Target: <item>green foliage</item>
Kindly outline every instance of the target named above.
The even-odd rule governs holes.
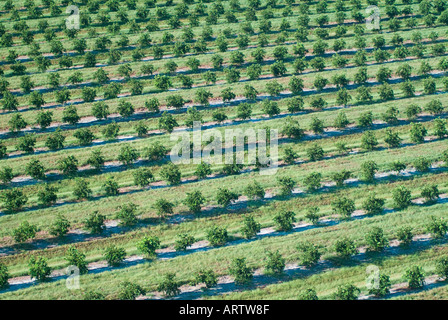
[[[202,118],[202,114],[194,107],[191,107],[187,108],[187,115],[186,119],[185,124],[187,127],[192,128],[195,124],[195,122],[201,123],[203,122]]]
[[[252,107],[250,104],[246,103],[242,103],[238,105],[237,110],[237,118],[243,120],[248,119],[251,117],[252,111]]]
[[[419,157],[415,159],[413,164],[416,170],[421,172],[425,172],[429,171],[430,165],[431,165],[431,161],[428,159],[424,157]]]
[[[395,124],[398,122],[398,118],[399,110],[396,108],[392,106],[387,109],[385,113],[382,114],[382,120],[390,124]]]
[[[335,119],[334,124],[335,127],[340,129],[344,128],[350,123],[347,117],[345,112],[341,111],[340,111]]]
[[[209,105],[209,99],[213,97],[213,94],[209,91],[203,88],[201,88],[197,90],[195,94],[195,102],[196,102],[202,105],[207,106]],[[228,70],[230,69],[225,69]]]
[[[291,211],[286,211],[282,210],[275,215],[273,219],[276,226],[276,230],[279,231],[288,231],[292,230],[293,227],[293,223],[296,221],[295,217],[295,213]]]
[[[49,184],[45,184],[38,192],[38,202],[43,206],[50,206],[56,203],[57,199],[57,194],[58,188],[54,186]]]
[[[290,80],[288,85],[291,92],[295,95],[300,94],[303,90],[304,85],[302,79],[295,76],[293,76]]]
[[[417,116],[422,110],[420,106],[417,105],[412,103],[406,107],[405,113],[409,121],[410,120],[414,120]]]
[[[171,95],[167,97],[167,106],[172,107],[176,108],[174,109],[179,109],[183,107],[185,103],[185,102],[182,96],[180,95]]]
[[[159,108],[160,104],[158,99],[156,98],[152,98],[146,101],[145,102],[145,106],[149,112],[159,112]]]
[[[434,133],[439,139],[443,139],[447,134],[448,136],[448,131],[446,127],[446,120],[443,120],[439,118],[438,118],[434,120]]]
[[[101,150],[93,150],[91,154],[87,160],[87,164],[91,165],[96,170],[100,170],[104,165],[105,160],[101,152]]]
[[[371,151],[379,144],[375,135],[372,131],[367,131],[362,135],[361,142],[361,147],[367,151]]]
[[[188,195],[187,196],[184,202],[192,213],[198,213],[201,211],[201,207],[205,201],[205,199],[200,191],[197,190],[186,194]]]
[[[440,193],[438,189],[438,186],[434,184],[432,184],[424,186],[421,192],[421,196],[425,199],[425,203],[429,204],[432,203],[436,202],[439,197]]]
[[[281,130],[281,134],[290,137],[288,138],[293,138],[298,140],[302,138],[304,135],[304,130],[300,128],[299,122],[290,117],[287,117],[285,123]]]
[[[23,192],[23,191],[18,188],[13,188],[15,189],[8,189],[4,191],[3,192],[0,196],[1,201],[2,200],[4,209],[9,212],[17,212],[22,210],[23,206],[27,203],[28,199],[28,198]]]
[[[398,161],[394,161],[391,165],[391,170],[396,171],[398,174],[402,171],[406,169],[406,164],[402,163],[404,162]]]
[[[133,164],[139,157],[140,155],[138,151],[130,146],[122,146],[120,150],[118,157],[118,161],[122,162],[125,165],[129,166]]]
[[[281,159],[287,170],[303,170],[299,173],[279,175],[277,186],[278,194],[291,195],[297,186],[308,192],[323,191],[315,195],[303,194],[289,208],[278,203],[271,215],[278,230],[292,230],[295,219],[294,211],[301,210],[301,219],[316,225],[332,205],[334,213],[349,217],[355,209],[355,202],[369,216],[383,213],[385,204],[396,209],[406,209],[414,203],[435,204],[447,186],[440,181],[430,181],[439,161],[448,166],[448,151],[431,154],[404,155],[385,163],[379,154],[399,154],[409,141],[420,143],[436,139],[436,146],[443,145],[447,132],[444,100],[431,95],[448,90],[448,79],[433,77],[433,70],[447,71],[446,45],[440,26],[448,25],[448,7],[445,0],[421,1],[368,0],[366,5],[377,5],[388,18],[384,27],[393,33],[369,32],[363,24],[365,17],[361,1],[306,1],[250,0],[246,3],[213,1],[157,3],[151,0],[145,2],[108,0],[105,5],[96,0],[80,0],[87,11],[81,14],[82,32],[65,28],[63,21],[57,22],[62,13],[60,5],[52,0],[26,0],[22,5],[6,0],[2,6],[11,22],[0,24],[0,43],[4,49],[5,64],[0,70],[1,107],[5,110],[4,138],[0,145],[0,158],[6,158],[0,169],[2,211],[7,214],[24,210],[50,213],[46,222],[38,216],[28,221],[44,226],[51,236],[62,237],[82,222],[75,215],[61,214],[57,203],[100,199],[98,211],[91,214],[97,201],[73,203],[73,208],[84,208],[85,228],[99,234],[105,229],[104,220],[113,215],[100,205],[120,200],[118,216],[126,226],[138,222],[136,207],[117,197],[105,199],[103,195],[118,195],[120,185],[137,190],[147,192],[155,179],[162,180],[162,187],[180,185],[187,199],[154,197],[141,205],[163,225],[166,215],[179,214],[186,206],[193,212],[200,212],[214,192],[217,204],[226,207],[236,200],[241,191],[248,199],[248,207],[262,205],[265,189],[275,187],[273,177],[252,179],[250,172],[237,176],[217,177],[218,185],[206,191],[189,190],[190,175],[197,176],[196,184],[209,185],[216,167],[205,162],[193,167],[165,162],[172,143],[161,136],[165,147],[157,141],[157,129],[170,133],[180,125],[191,126],[194,120],[214,121],[220,127],[238,119],[243,126],[251,126],[264,114],[278,119],[269,121],[280,126],[282,136]],[[131,134],[146,139],[105,149],[76,147],[91,146],[99,131],[105,139],[117,139],[121,125],[124,134]],[[256,238],[267,219],[246,213],[241,217],[239,234],[246,239]],[[363,185],[367,191],[362,198],[349,196],[344,184],[357,169],[365,182],[393,181],[389,184]],[[414,231],[428,230],[435,237],[444,237],[448,227],[439,213]],[[127,166],[140,159],[138,167],[113,177],[102,171],[106,161],[119,160]],[[121,285],[111,297],[134,299],[145,290],[129,281]],[[357,252],[353,241],[337,236],[332,242],[336,252],[345,257]],[[403,246],[411,244],[413,233],[411,227],[398,225],[384,234],[394,234]],[[384,235],[372,231],[363,243],[377,251],[387,245]],[[188,229],[179,231],[175,250],[186,250],[195,240]],[[195,283],[205,283],[207,287],[216,285],[217,275],[212,270],[200,269]],[[281,271],[284,261],[278,253],[268,251],[267,269],[275,273]],[[224,245],[229,237],[225,229],[219,228],[207,234],[212,245]],[[390,289],[390,277],[381,274],[379,287],[368,293],[382,298]],[[223,167],[221,172],[227,175],[242,174],[244,165],[234,162]],[[179,284],[172,275],[162,287],[169,295],[178,293]],[[357,293],[356,287],[344,286],[335,297],[345,299]],[[206,110],[214,95],[231,106]],[[30,225],[16,233],[21,242],[34,237]],[[137,121],[117,123],[103,119],[131,116],[136,112]],[[408,165],[428,174],[415,177],[404,172]],[[311,287],[300,295],[300,299],[318,299]],[[16,228],[29,213],[4,218],[18,222],[11,229]],[[332,109],[350,104],[354,98],[360,110]],[[368,106],[389,100],[376,115]],[[321,188],[322,179],[333,180],[338,188]],[[339,166],[322,160],[340,156],[345,162]],[[4,285],[7,272],[0,263],[0,288]],[[100,292],[84,292],[87,298],[105,298]],[[34,180],[16,189],[24,174]],[[49,14],[54,23],[38,19],[43,13]],[[73,251],[71,259],[84,259],[83,255]],[[299,142],[322,137],[322,143]],[[353,132],[361,141],[343,137]],[[99,34],[95,24],[111,34]],[[385,177],[387,169],[394,171],[395,176]],[[345,72],[348,65],[357,67],[353,72]],[[149,55],[160,62],[143,61]],[[328,202],[327,191],[337,193]],[[116,66],[99,68],[105,61]],[[48,182],[61,179],[60,183],[40,183],[48,178]],[[314,116],[307,113],[323,110],[322,114]],[[378,148],[379,152],[375,157],[367,155]],[[155,252],[155,245],[150,244],[149,255]],[[207,59],[203,54],[219,50]],[[412,123],[402,127],[404,117]],[[155,168],[139,166],[145,161]],[[355,48],[354,55],[346,54],[351,47]],[[247,180],[237,187],[233,181]],[[381,83],[371,86],[372,77]],[[442,275],[448,274],[445,260]],[[144,92],[149,98],[134,97]],[[368,64],[372,61],[380,65],[372,68]],[[61,175],[53,178],[55,167]],[[89,115],[100,121],[89,122]],[[378,124],[373,119],[381,119],[385,124]],[[411,31],[422,26],[430,29]],[[220,89],[214,85],[229,83]],[[50,254],[49,262],[58,260]],[[389,64],[391,58],[401,62]],[[426,211],[431,208],[415,205]],[[227,50],[236,45],[239,50]],[[45,57],[49,51],[55,57]],[[253,167],[260,169],[260,161]],[[64,0],[62,6],[72,3]]]
[[[320,146],[316,144],[312,144],[306,151],[307,155],[308,156],[310,161],[315,161],[322,160],[324,156],[324,150]]]
[[[422,267],[418,266],[414,266],[407,268],[407,269],[403,275],[403,280],[407,282],[408,282],[408,287],[411,289],[418,289],[423,287],[425,283],[425,273]]]
[[[222,246],[228,241],[228,234],[226,229],[222,227],[216,225],[207,230],[206,238],[210,243],[213,247]]]
[[[218,204],[224,207],[226,207],[233,201],[238,199],[238,194],[235,193],[230,191],[229,189],[223,188],[219,188],[216,196],[216,200]]]
[[[92,144],[92,142],[95,138],[94,134],[87,128],[80,128],[74,132],[73,136],[77,139],[80,146],[87,146]]]
[[[149,168],[140,168],[134,171],[133,172],[134,184],[138,186],[143,187],[149,185],[150,182],[154,180],[154,176]]]
[[[211,269],[201,269],[197,274],[193,283],[195,285],[202,283],[204,283],[205,284],[207,289],[211,288],[217,285],[218,281],[218,277],[216,273]]]
[[[189,234],[183,233],[177,236],[174,247],[176,251],[184,251],[190,246],[194,244],[195,240],[195,238]]]
[[[19,139],[19,140],[16,147],[18,151],[22,151],[26,153],[34,153],[34,149],[36,142],[36,137],[33,135],[35,134],[26,134],[20,138]]]
[[[0,169],[0,181],[4,183],[5,184],[9,183],[14,178],[14,174],[13,173],[12,168],[8,167],[4,167]]]
[[[335,181],[336,185],[336,186],[341,187],[344,185],[344,181],[350,178],[351,176],[351,172],[344,169],[342,171],[338,172],[332,174],[332,180]]]
[[[181,180],[181,173],[177,165],[173,164],[171,162],[164,166],[163,166],[160,172],[161,177],[171,185],[176,185],[180,184]]]
[[[375,178],[375,173],[378,169],[378,166],[374,161],[370,160],[368,161],[366,161],[361,164],[361,174],[363,179],[368,182],[373,182]]]
[[[377,227],[372,227],[367,233],[365,237],[365,240],[369,251],[378,252],[383,251],[385,247],[389,245],[389,243],[388,239],[384,236],[383,231],[381,228]]]
[[[21,114],[16,114],[18,113],[14,114],[8,122],[9,128],[11,132],[17,132],[27,127],[27,123],[23,118]]]
[[[294,97],[286,100],[288,112],[293,113],[295,113],[303,110],[304,108],[304,102],[302,97]]]
[[[278,106],[277,102],[272,101],[268,100],[264,100],[262,103],[263,112],[269,116],[270,117],[272,117],[279,114],[280,113],[280,109]]]
[[[27,241],[28,240],[35,238],[38,229],[35,225],[31,225],[28,221],[23,221],[18,228],[14,229],[11,234],[13,238],[16,243],[22,243]]]
[[[322,177],[321,173],[313,172],[306,176],[306,177],[303,182],[306,188],[307,192],[315,192],[321,187],[321,183]]]
[[[425,137],[427,133],[427,129],[420,123],[413,123],[412,122],[410,131],[411,141],[415,143],[423,143],[424,141],[424,137]]]
[[[311,288],[309,288],[300,292],[299,297],[298,295],[298,300],[319,300],[315,290]]]
[[[298,245],[299,257],[300,264],[308,268],[310,268],[316,265],[319,260],[321,256],[321,252],[319,251],[319,247],[310,242],[303,242]]]
[[[247,239],[254,238],[261,229],[261,227],[260,223],[256,222],[253,216],[245,216],[244,221],[244,225],[241,230],[242,235]]]
[[[346,238],[342,238],[342,239],[337,240],[334,246],[334,249],[337,254],[343,258],[346,259],[354,255],[358,252],[354,241],[350,239]]]
[[[286,146],[284,150],[284,155],[283,160],[288,164],[293,164],[298,155],[293,150],[290,146]]]
[[[46,129],[51,124],[52,120],[53,112],[49,111],[42,111],[38,113],[36,119],[36,124],[38,124],[42,130]]]
[[[411,199],[411,192],[404,186],[399,186],[392,191],[392,195],[394,203],[394,208],[397,209],[405,209],[411,205],[412,204]]]
[[[136,224],[138,220],[137,219],[137,215],[138,207],[136,204],[132,203],[127,203],[120,206],[118,211],[116,215],[117,219],[120,219],[120,225],[125,226],[132,226]]]
[[[70,105],[64,109],[63,114],[62,121],[70,124],[73,125],[79,122],[80,118],[77,111],[76,107],[72,105]]]
[[[446,233],[448,230],[448,223],[442,217],[438,218],[434,217],[436,216],[431,216],[430,218],[430,222],[426,225],[427,232],[431,233],[432,237],[436,239],[441,239],[445,237]]]
[[[441,159],[444,163],[446,167],[448,164],[448,149],[444,151],[443,151],[441,155]]]
[[[400,242],[400,246],[405,248],[409,247],[411,243],[413,238],[413,234],[412,229],[411,227],[404,226],[400,228],[397,233],[397,237]]]
[[[156,255],[156,250],[160,248],[160,241],[158,237],[152,236],[144,236],[137,244],[137,249],[143,254],[147,257],[155,257]]]
[[[5,158],[7,155],[7,148],[4,144],[0,142],[0,159]]]
[[[384,139],[384,140],[388,145],[391,148],[395,148],[400,146],[402,140],[399,136],[398,132],[394,132],[390,129],[387,129],[386,132],[386,136]]]
[[[89,183],[86,179],[80,178],[76,178],[75,181],[75,185],[73,188],[73,194],[77,200],[87,199],[91,197],[92,191],[89,187]]]
[[[45,146],[51,150],[58,150],[63,148],[64,146],[65,137],[62,133],[62,131],[59,127],[58,129],[48,137],[45,143]]]
[[[74,246],[70,246],[66,251],[65,255],[65,259],[69,265],[73,265],[77,267],[79,270],[80,274],[86,274],[88,271],[87,265],[88,265],[85,259],[86,255],[78,251]]]
[[[72,155],[66,157],[61,159],[58,163],[58,168],[64,175],[73,176],[78,172],[78,160]]]
[[[105,191],[105,195],[108,196],[115,196],[119,194],[119,188],[118,184],[114,179],[113,177],[110,177],[104,182],[103,187]]]
[[[345,197],[340,197],[333,201],[332,205],[333,213],[342,216],[343,219],[350,218],[352,214],[355,210],[355,205],[354,200],[349,199]]]
[[[313,206],[311,207],[309,207],[305,215],[305,217],[308,221],[314,225],[317,225],[319,221],[319,216],[318,211],[319,213],[319,207]]]
[[[35,257],[36,256],[31,256],[31,257],[28,264],[29,268],[29,273],[32,278],[35,278],[40,282],[46,281],[51,272],[51,268],[49,267],[47,262],[47,258],[41,256]]]
[[[5,91],[3,94],[2,105],[2,109],[4,110],[13,111],[17,110],[18,105],[19,106],[17,98],[10,92],[9,91]]]
[[[265,265],[265,272],[269,274],[279,275],[283,273],[284,272],[285,264],[285,260],[282,256],[278,250],[274,252],[268,251],[267,254]]]
[[[121,300],[133,300],[137,297],[146,293],[146,291],[139,285],[138,284],[127,281],[120,283],[120,290],[118,294],[118,299]]]
[[[196,169],[195,174],[198,178],[199,179],[203,179],[205,178],[212,173],[211,169],[211,165],[207,163],[201,161],[201,163],[197,165]]]
[[[4,289],[8,287],[9,285],[8,280],[10,276],[7,268],[3,263],[0,263],[0,289]]]
[[[174,204],[164,199],[157,199],[154,205],[154,207],[158,215],[163,218],[165,216],[173,213]]]
[[[180,288],[180,283],[174,278],[176,277],[174,273],[169,273],[165,275],[163,279],[158,286],[157,290],[164,293],[167,297],[172,297],[180,293],[179,286]]]
[[[142,137],[146,135],[148,132],[148,128],[144,122],[143,121],[139,121],[135,124],[134,129],[136,133],[137,133],[138,137]]]
[[[255,181],[251,184],[250,184],[245,188],[244,193],[248,198],[253,199],[259,198],[263,199],[265,195],[265,192],[263,187],[256,181]]]
[[[352,99],[352,96],[349,94],[347,89],[345,88],[343,88],[339,90],[337,94],[337,99],[336,103],[340,105],[346,106]]]
[[[322,110],[327,104],[327,102],[321,97],[315,97],[317,98],[313,98],[310,103],[311,108],[315,109],[316,110]]]
[[[367,127],[372,126],[373,122],[373,115],[371,111],[366,112],[362,113],[358,119],[358,126],[363,127]]]
[[[158,161],[164,158],[167,152],[167,149],[162,145],[158,142],[156,142],[149,147],[145,149],[144,153],[144,157],[148,158],[149,161]]]
[[[25,169],[26,174],[30,175],[32,178],[42,180],[46,178],[45,172],[45,168],[44,167],[39,160],[35,159],[32,159],[27,165]]]
[[[122,100],[120,100],[120,102],[117,108],[118,113],[123,117],[129,117],[134,114],[135,110],[132,104],[129,102]]]
[[[441,114],[444,110],[444,108],[441,101],[439,100],[432,100],[426,104],[424,109],[432,114],[436,115]]]
[[[446,279],[448,276],[448,259],[447,257],[443,257],[436,261],[436,272],[439,277],[444,278]],[[1,286],[1,281],[0,282],[0,288]],[[1,266],[0,269],[1,270]],[[0,272],[1,275],[1,271]],[[1,276],[0,278],[1,279]]]
[[[68,233],[70,226],[70,222],[60,213],[58,213],[55,220],[54,220],[49,229],[49,233],[53,236],[58,237],[62,237]]]
[[[117,138],[120,128],[120,126],[114,122],[112,122],[104,127],[101,131],[103,135],[106,139],[112,140]]]
[[[338,286],[337,290],[332,297],[336,300],[357,300],[360,293],[360,289],[355,286],[351,284],[347,284],[349,285],[342,285]]]
[[[90,233],[95,234],[100,234],[104,231],[105,227],[104,221],[105,223],[106,218],[105,216],[100,214],[98,211],[95,211],[88,215],[89,216],[85,219],[84,224],[85,227]]]
[[[245,285],[251,282],[253,278],[253,273],[251,269],[247,266],[246,259],[244,258],[236,258],[234,259],[233,259],[232,263],[229,269],[229,274],[233,276],[235,279],[235,283],[238,285]]]
[[[105,255],[103,255],[109,266],[116,267],[120,265],[123,261],[126,255],[126,253],[125,249],[114,246],[116,245],[112,245],[105,249],[104,254]]]
[[[174,117],[170,114],[169,114],[165,111],[159,119],[159,126],[158,124],[159,129],[167,131],[169,133],[171,133],[178,124]]]
[[[236,158],[234,158],[233,163],[225,164],[221,172],[225,175],[234,175],[239,174],[244,165],[237,163]]]
[[[286,195],[290,195],[292,192],[296,183],[292,178],[288,177],[277,177],[277,181],[280,186],[280,194],[286,196]]]
[[[372,193],[368,195],[368,197],[363,201],[362,205],[362,209],[367,213],[365,214],[372,215],[379,214],[383,212],[385,200],[381,198],[375,197],[377,196],[373,193]]]

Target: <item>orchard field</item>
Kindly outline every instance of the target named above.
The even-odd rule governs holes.
[[[157,0],[1,0],[0,13],[0,299],[340,299],[448,299],[448,275],[448,123],[448,0],[407,0]],[[268,150],[275,173],[267,175],[264,163],[172,162],[172,150],[178,146],[173,134],[193,135],[193,123],[202,122],[202,137],[212,132],[224,135],[227,130],[264,130],[270,139],[278,131],[278,159],[273,158],[272,145]],[[229,142],[248,156],[250,148],[247,139]],[[200,147],[205,151],[216,140],[203,138]]]

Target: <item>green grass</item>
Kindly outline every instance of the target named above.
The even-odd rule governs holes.
[[[122,55],[119,64],[109,65],[107,51],[96,52],[97,63],[103,64],[110,78],[120,78],[118,67],[127,62],[144,87],[143,94],[107,100],[111,112],[115,114],[120,101],[131,101],[151,133],[137,138],[134,126],[139,118],[119,119],[120,135],[135,137],[79,148],[73,134],[79,126],[62,126],[66,138],[64,150],[46,151],[45,142],[52,131],[36,129],[34,122],[39,111],[29,107],[28,94],[18,94],[19,112],[36,133],[38,154],[26,154],[16,151],[17,142],[23,134],[2,133],[1,141],[11,156],[0,160],[0,168],[11,167],[16,176],[24,176],[26,166],[32,158],[40,160],[52,176],[46,181],[58,187],[58,205],[46,208],[37,206],[37,193],[45,181],[0,186],[0,192],[16,186],[30,197],[24,211],[0,215],[0,252],[13,252],[0,256],[12,278],[29,275],[28,262],[31,256],[45,256],[53,269],[66,268],[65,252],[71,244],[84,253],[89,263],[102,262],[104,249],[113,244],[124,248],[128,257],[140,254],[135,244],[145,235],[159,236],[162,249],[172,248],[180,232],[193,235],[196,241],[205,241],[208,228],[218,225],[226,228],[231,236],[228,245],[179,255],[171,259],[156,259],[81,276],[81,291],[70,291],[65,286],[65,279],[37,284],[23,289],[0,292],[0,299],[81,299],[87,290],[100,289],[110,299],[116,299],[118,285],[125,280],[138,283],[148,290],[147,298],[153,298],[162,277],[169,272],[174,272],[181,284],[187,285],[202,268],[212,268],[220,277],[227,277],[232,259],[244,257],[253,270],[263,271],[267,251],[278,250],[289,264],[299,264],[297,245],[304,240],[321,246],[323,263],[315,269],[278,278],[268,277],[259,286],[231,287],[230,293],[218,286],[218,295],[204,293],[203,299],[297,299],[302,289],[315,288],[320,299],[330,299],[339,285],[353,283],[366,293],[366,267],[373,264],[390,277],[393,285],[401,284],[404,270],[413,265],[423,266],[427,276],[435,275],[435,261],[447,254],[446,240],[412,244],[411,249],[392,249],[377,255],[360,255],[343,264],[334,251],[334,242],[345,237],[355,240],[358,249],[366,245],[365,234],[372,226],[381,227],[389,240],[396,239],[398,230],[404,226],[412,227],[414,235],[426,234],[430,216],[446,217],[446,200],[429,205],[415,204],[404,210],[393,210],[392,192],[398,185],[410,189],[413,200],[419,198],[424,187],[435,183],[443,195],[448,192],[446,168],[404,177],[393,176],[370,183],[351,183],[341,188],[325,187],[314,193],[306,192],[280,197],[277,177],[290,176],[298,189],[304,189],[304,179],[312,172],[321,172],[324,184],[330,182],[332,173],[350,170],[355,178],[360,178],[361,164],[368,160],[376,162],[380,173],[390,171],[392,162],[399,160],[411,167],[419,155],[437,164],[446,148],[446,139],[434,139],[434,117],[423,111],[417,119],[428,131],[427,142],[419,144],[412,143],[410,135],[411,124],[405,117],[406,108],[413,103],[422,107],[435,98],[448,105],[444,74],[434,77],[438,93],[429,95],[423,93],[425,78],[418,72],[422,62],[428,62],[436,72],[441,72],[439,64],[447,55],[434,56],[432,49],[435,44],[430,38],[433,31],[438,33],[437,43],[446,44],[448,27],[437,22],[432,26],[425,25],[417,2],[410,4],[418,25],[412,29],[403,25],[409,17],[400,17],[403,26],[396,32],[389,31],[385,5],[380,3],[386,50],[393,55],[392,38],[399,33],[410,48],[416,45],[412,39],[415,31],[421,31],[425,52],[422,59],[410,55],[402,61],[393,57],[386,63],[376,63],[373,51],[368,50],[366,66],[373,97],[372,104],[357,103],[356,86],[351,85],[360,67],[355,65],[353,52],[340,52],[350,61],[344,69],[332,66],[332,45],[337,38],[335,1],[328,1],[329,37],[325,59],[327,68],[318,72],[309,67],[301,74],[294,75],[293,62],[297,58],[293,53],[301,8],[298,3],[291,6],[292,15],[283,17],[284,2],[273,8],[272,31],[267,34],[266,59],[262,65],[262,78],[248,82],[246,68],[253,63],[252,54],[258,45],[259,23],[266,8],[264,3],[256,12],[259,20],[251,23],[256,32],[250,36],[249,48],[236,48],[241,25],[246,20],[244,11],[235,12],[239,23],[228,23],[222,14],[213,28],[213,36],[222,35],[229,28],[234,35],[228,39],[229,48],[245,53],[245,64],[235,67],[241,71],[241,82],[228,84],[225,77],[225,69],[229,68],[232,51],[219,52],[214,39],[207,41],[207,52],[177,57],[173,55],[174,43],[161,44],[164,32],[173,33],[175,42],[182,41],[182,29],[171,29],[167,20],[159,21],[160,30],[150,33],[153,43],[163,46],[165,59],[133,62],[132,53],[141,33],[129,34],[129,25],[122,25],[119,34],[110,35],[106,27],[97,25],[96,13],[92,14],[93,22],[78,32],[77,39],[87,39],[88,50],[94,49],[96,39],[88,32],[95,30],[99,36],[108,35],[112,41],[112,48],[118,48],[117,42],[123,34],[129,38],[131,47],[119,48]],[[169,134],[157,132],[160,114],[149,114],[143,105],[148,98],[157,97],[164,111],[168,95],[178,94],[195,105],[195,94],[200,87],[211,91],[215,100],[220,100],[222,89],[229,88],[239,97],[244,95],[244,85],[250,84],[261,94],[266,94],[266,83],[276,80],[286,89],[292,76],[302,78],[306,90],[303,95],[306,110],[290,115],[287,109],[288,93],[276,98],[282,115],[270,118],[262,111],[262,95],[253,105],[252,121],[239,121],[235,104],[225,104],[212,108],[200,106],[203,123],[211,124],[214,110],[222,110],[229,119],[225,124],[213,126],[221,133],[226,129],[282,129],[287,114],[298,121],[308,136],[300,141],[281,137],[278,158],[283,159],[287,146],[297,153],[297,164],[280,166],[275,176],[264,176],[252,170],[235,176],[218,176],[194,181],[196,164],[179,164],[183,178],[192,182],[160,188],[134,186],[132,174],[137,167],[123,167],[115,172],[80,172],[89,183],[95,197],[87,201],[75,201],[72,193],[74,182],[71,177],[58,176],[58,162],[68,156],[75,156],[82,167],[93,150],[102,150],[107,162],[116,161],[122,147],[131,146],[141,152],[158,141],[169,150],[175,145]],[[139,223],[131,228],[119,228],[120,232],[96,237],[54,239],[47,233],[57,214],[62,214],[70,221],[72,230],[83,228],[85,218],[96,209],[110,220],[115,219],[119,205],[132,202],[139,206]],[[165,63],[172,60],[185,71],[189,57],[200,59],[201,68],[209,68],[216,52],[224,58],[224,69],[215,70],[218,82],[207,86],[201,72],[188,72],[195,85],[190,89],[181,89],[179,81],[173,79],[173,92],[155,89],[153,77],[141,77],[140,67],[147,64],[153,65],[157,73],[166,73]],[[247,240],[240,238],[244,217],[250,214],[265,228],[275,227],[274,216],[282,210],[295,212],[297,222],[305,222],[308,208],[319,206],[319,216],[337,223]],[[405,97],[401,89],[401,80],[390,82],[396,98],[388,102],[380,99],[376,74],[381,67],[391,68],[393,78],[397,70],[406,63],[411,67],[416,97]],[[384,199],[386,211],[379,215],[340,220],[331,207],[335,200],[346,197],[354,201],[357,210],[361,210],[364,201],[371,192]],[[39,20],[47,20],[66,50],[71,52],[73,43],[58,26],[66,15],[51,17],[49,8],[44,7],[41,19],[26,19],[26,11],[18,12],[33,32],[42,53],[50,53],[50,46],[38,29]],[[219,188],[226,188],[242,196],[246,187],[256,180],[272,196],[263,200],[243,201],[226,209],[217,206],[216,195]],[[337,106],[337,92],[330,84],[321,92],[314,92],[314,81],[318,75],[330,80],[338,74],[345,74],[350,80],[349,92],[353,99],[346,107]],[[47,73],[58,72],[64,85],[75,70],[59,69],[59,57],[52,57],[49,71],[40,73],[34,61],[23,62],[36,87],[48,88]],[[446,286],[441,283],[424,292],[403,291],[403,295],[390,295],[385,299],[446,299]],[[287,74],[270,79],[274,48],[280,45],[288,48]],[[26,220],[40,229],[35,239],[19,246],[11,237],[11,231]],[[205,197],[202,213],[192,215],[184,202],[186,194],[199,189]],[[60,125],[65,106],[55,105],[55,89],[42,93],[48,105],[44,109],[53,111],[53,125]],[[347,33],[342,37],[349,51],[356,47],[355,25],[350,22],[352,5],[348,1],[345,8]],[[318,39],[316,35],[316,1],[310,5],[310,35],[304,45],[309,50],[307,59],[314,57],[313,46]],[[0,56],[5,59],[12,48],[20,55],[28,55],[30,47],[22,42],[20,33],[13,31],[14,47],[0,47]],[[154,202],[162,197],[175,204],[173,215],[164,220],[155,213]],[[379,142],[378,148],[368,152],[361,149],[362,132],[372,128]],[[20,91],[21,77],[12,74],[10,61],[2,66],[9,90]],[[122,193],[115,197],[104,197],[103,182],[112,175],[118,183]],[[84,55],[74,54],[72,59],[85,81],[92,81],[95,68],[83,68]],[[384,141],[388,128],[399,134],[404,143],[399,148],[389,149]],[[385,125],[381,117],[392,105],[399,110],[400,124]],[[375,127],[355,130],[360,115],[372,111],[375,121]],[[165,160],[157,162],[146,161],[142,164],[153,172],[157,184],[163,184],[159,171],[166,164]],[[306,151],[316,143],[325,150],[325,159],[310,162]],[[351,123],[349,128],[335,133],[334,120],[342,109]],[[309,130],[314,117],[323,121],[327,132],[318,138]],[[106,122],[91,122],[88,126],[99,140],[105,140],[101,132]],[[10,12],[0,12],[0,21],[8,32],[14,27]],[[92,102],[76,104],[79,115],[84,118],[91,116]],[[13,112],[0,114],[0,131],[7,132]],[[312,110],[310,101],[321,96],[328,104],[323,110]],[[193,27],[194,43],[201,38],[206,16],[200,16],[200,26]],[[172,113],[181,127],[187,121],[186,107]],[[356,152],[339,155],[336,145],[340,141]],[[378,33],[367,30],[364,36],[369,50]],[[81,99],[81,86],[70,86],[71,100]],[[291,28],[282,33],[279,29],[283,18],[291,23]],[[153,50],[151,46],[142,48],[145,57],[153,57]],[[223,165],[214,164],[211,171],[218,175]],[[129,93],[130,85],[124,80],[122,93]],[[102,86],[95,86],[98,98],[103,96]],[[125,9],[132,20],[137,10]],[[106,2],[101,0],[100,11],[107,10]],[[147,19],[137,22],[143,28],[148,23]],[[229,1],[221,1],[227,11],[230,7]],[[13,6],[22,7],[25,1],[19,0]],[[241,0],[240,5],[245,9],[249,1]],[[181,18],[183,26],[190,24],[187,18]],[[175,12],[175,6],[166,6],[170,13]],[[400,2],[396,5],[401,11],[405,6]],[[150,8],[150,15],[154,17],[156,9]],[[117,20],[116,13],[111,13],[112,21]],[[446,119],[446,107],[440,118]],[[286,42],[277,41],[284,34]],[[209,8],[216,2],[205,2]],[[138,0],[138,7],[145,4]]]

